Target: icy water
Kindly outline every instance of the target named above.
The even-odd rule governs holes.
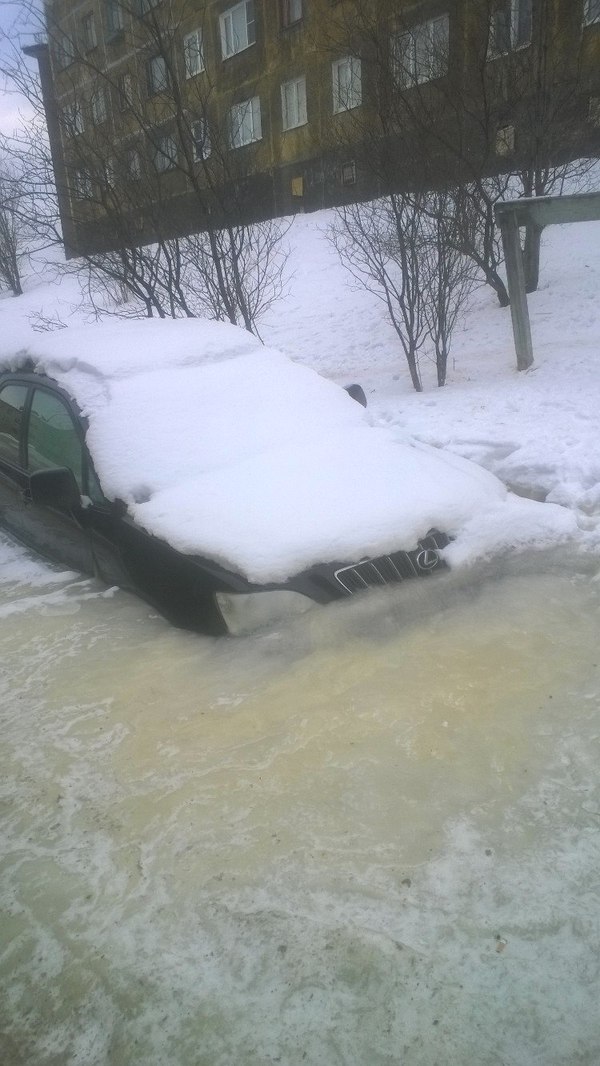
[[[600,678],[600,583],[589,574],[526,570],[462,587],[444,578],[305,616],[298,625],[250,638],[210,640],[175,631],[134,598],[54,572],[0,541],[1,850],[0,855],[0,1061],[3,1066],[321,1066],[597,1066],[600,1062]]]

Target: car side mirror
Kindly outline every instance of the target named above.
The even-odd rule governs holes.
[[[59,468],[40,471],[31,474],[29,480],[29,497],[34,504],[59,507],[60,509],[69,510],[80,506],[80,491],[72,470],[68,468]]]
[[[367,401],[365,393],[362,387],[357,382],[344,387],[349,396],[365,408],[367,407]]]

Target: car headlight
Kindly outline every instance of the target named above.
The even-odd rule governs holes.
[[[267,625],[279,622],[294,615],[302,614],[314,605],[314,601],[299,593],[286,590],[249,593],[228,593],[219,592],[215,594],[216,601],[229,633],[233,635],[248,633]]]

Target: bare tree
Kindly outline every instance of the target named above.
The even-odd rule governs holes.
[[[127,293],[127,302],[116,307],[120,313],[168,316],[208,314],[231,321],[257,333],[260,316],[284,290],[287,254],[284,239],[290,223],[261,216],[248,220],[248,205],[261,200],[260,119],[253,98],[234,104],[215,89],[216,59],[202,52],[202,12],[195,7],[132,3],[118,5],[119,32],[128,35],[128,60],[118,66],[105,64],[91,41],[66,39],[62,28],[49,22],[46,29],[56,70],[57,106],[52,105],[62,145],[59,161],[50,159],[46,143],[31,172],[46,173],[50,161],[58,175],[58,200],[70,225],[66,237],[71,252],[86,263],[88,293],[98,313],[106,313],[112,296]],[[15,55],[11,75],[40,106],[39,87]],[[11,143],[13,152],[40,152],[39,145]],[[56,233],[56,218],[44,220],[49,239]],[[198,26],[197,36],[185,32],[189,26]]]
[[[257,324],[265,313],[282,295],[286,281],[285,267],[287,255],[281,240],[290,225],[279,220],[268,219],[249,225],[223,227],[210,235],[203,232],[185,237],[181,243],[186,276],[202,278],[203,288],[194,292],[195,305],[199,311],[217,319],[242,320],[246,328],[258,333]],[[217,263],[221,265],[220,273],[215,268]]]
[[[503,307],[509,305],[508,291],[501,275],[502,243],[493,208],[510,185],[510,176],[494,168],[497,121],[493,96],[483,79],[484,61],[467,78],[451,56],[448,13],[415,25],[415,12],[394,0],[383,0],[375,5],[368,0],[355,0],[351,11],[342,7],[321,26],[321,36],[332,56],[350,54],[361,73],[361,106],[343,108],[335,132],[337,151],[355,159],[358,176],[363,178],[363,196],[392,192],[420,196],[428,190],[452,190],[452,232],[457,242],[456,252],[470,256]]]
[[[25,56],[21,46],[23,39],[23,23],[27,24],[27,40],[31,43],[34,29],[40,30],[40,16],[33,3],[25,0],[21,7],[20,17],[13,25],[0,29],[0,82],[5,100],[13,102],[14,129],[10,132],[5,129],[0,133],[0,155],[12,177],[17,179],[18,195],[13,201],[20,225],[26,228],[31,252],[62,244],[62,236],[52,155],[48,134],[39,74],[35,60]]]
[[[421,212],[414,202],[400,195],[392,194],[382,200],[348,205],[336,211],[337,225],[330,228],[329,235],[341,259],[358,283],[374,294],[385,304],[389,320],[396,332],[405,355],[413,386],[417,392],[423,391],[418,357],[426,337],[426,330],[421,273],[420,236]]]
[[[453,333],[459,316],[464,310],[475,283],[476,269],[473,259],[460,251],[461,241],[461,232],[464,222],[463,215],[455,197],[447,191],[430,193],[425,199],[422,209],[424,214],[422,255],[424,262],[426,297],[424,301],[424,312],[428,336],[432,343],[435,354],[437,383],[440,387],[446,384],[447,367]]]
[[[581,29],[581,13],[574,4],[564,20],[562,7],[553,0],[520,0],[512,6],[505,0],[488,0],[487,33],[480,31],[480,45],[476,80],[491,103],[489,141],[496,159],[491,159],[495,174],[507,179],[500,198],[560,195],[566,190],[573,192],[585,187],[594,160],[586,157],[587,124],[586,86]],[[524,246],[526,289],[530,292],[538,288],[541,229],[532,224],[526,228]],[[473,114],[477,114],[477,99],[470,104]]]
[[[451,189],[462,225],[455,228],[457,250],[470,256],[502,306],[508,306],[508,294],[502,274],[502,247],[494,215],[494,203],[509,196],[560,194],[566,182],[576,180],[589,165],[580,161],[584,122],[581,107],[585,87],[577,32],[565,33],[552,0],[484,0],[469,11],[467,4],[452,6],[452,12],[427,17],[397,0],[355,0],[350,9],[342,6],[326,18],[319,31],[332,55],[353,55],[362,68],[363,102],[338,123],[338,144],[353,153],[365,177],[365,189]],[[527,232],[525,248],[529,289],[538,285],[540,232]]]
[[[22,211],[23,189],[17,174],[12,171],[4,164],[0,169],[0,277],[15,297],[22,294],[21,264],[26,251],[26,234]]]
[[[475,272],[471,261],[457,250],[456,228],[458,224],[456,205],[448,193],[414,193],[393,193],[376,200],[348,205],[336,211],[336,223],[329,229],[329,236],[341,259],[358,283],[377,296],[385,305],[388,317],[400,340],[415,391],[422,391],[421,358],[433,350],[438,386],[445,385],[447,364],[453,330],[473,286]]]

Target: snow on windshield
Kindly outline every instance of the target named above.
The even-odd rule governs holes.
[[[104,492],[111,499],[123,499],[137,523],[183,552],[210,557],[258,582],[281,581],[316,562],[351,561],[401,548],[410,549],[433,526],[457,538],[447,555],[456,565],[509,547],[546,544],[574,533],[574,517],[561,508],[510,497],[497,478],[466,460],[371,426],[366,412],[338,386],[274,350],[263,347],[254,336],[228,324],[196,320],[115,322],[40,335],[26,330],[3,338],[0,365],[14,370],[32,359],[37,369],[57,380],[76,400],[89,422],[87,438]]]

